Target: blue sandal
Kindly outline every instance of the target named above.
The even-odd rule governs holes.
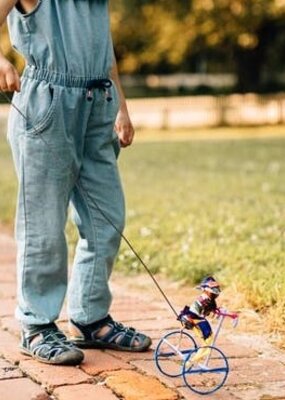
[[[123,351],[140,352],[148,350],[152,342],[150,337],[138,332],[133,327],[127,327],[122,324],[115,321],[108,315],[107,317],[90,325],[84,326],[71,320],[69,325],[70,335],[70,341],[77,346],[83,348],[92,348],[111,349]],[[103,327],[109,327],[108,332],[101,336],[97,335]]]
[[[30,356],[36,360],[47,364],[64,365],[77,365],[81,363],[84,357],[84,354],[81,350],[74,346],[74,344],[67,340],[66,336],[60,331],[54,323],[50,323],[42,326],[32,326],[28,329],[22,331],[22,338],[20,348],[22,353]]]

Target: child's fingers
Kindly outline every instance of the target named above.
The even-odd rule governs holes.
[[[6,81],[7,89],[12,92],[13,91],[19,91],[20,87],[20,82],[18,74],[14,69],[11,69],[7,72],[6,77]]]
[[[0,74],[0,90],[2,91],[6,91],[8,90],[6,80],[4,75]]]

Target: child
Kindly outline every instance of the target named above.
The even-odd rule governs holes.
[[[76,347],[95,347],[134,351],[143,351],[149,349],[151,338],[113,320],[109,313],[112,297],[108,282],[120,243],[120,235],[100,213],[99,209],[113,222],[119,231],[123,231],[125,215],[124,200],[116,159],[119,146],[126,147],[132,143],[134,132],[117,72],[109,24],[108,0],[0,0],[0,27],[7,18],[12,45],[25,57],[26,66],[20,82],[18,73],[0,51],[0,91],[16,91],[9,119],[8,137],[12,150],[19,183],[16,229],[16,236],[18,248],[18,291],[16,316],[22,326],[21,351],[39,361],[51,364],[77,365],[83,360],[83,352]],[[64,232],[69,201],[73,204],[80,237],[78,244],[68,292],[68,310],[71,340],[67,340],[55,323],[61,310],[67,290],[67,248]]]
[[[211,346],[213,339],[212,328],[206,317],[212,313],[218,313],[218,308],[216,303],[216,299],[219,295],[221,291],[218,282],[211,276],[206,276],[201,282],[197,289],[202,289],[202,294],[189,306],[191,307],[185,306],[178,318],[180,319],[187,329],[194,329],[198,332],[201,337],[204,346]],[[196,353],[195,357],[190,361],[197,361],[207,354],[201,349]]]

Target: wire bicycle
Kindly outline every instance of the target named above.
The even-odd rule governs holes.
[[[216,312],[218,319],[218,323],[214,335],[212,344],[208,346],[198,346],[194,338],[187,331],[185,324],[182,329],[173,331],[168,333],[162,337],[157,346],[155,352],[155,362],[160,372],[169,377],[182,377],[187,387],[197,394],[204,395],[211,394],[218,390],[225,384],[229,371],[229,364],[226,356],[219,348],[215,346],[223,323],[226,317],[232,318],[234,328],[238,322],[238,314],[229,312],[225,309],[220,309]]]

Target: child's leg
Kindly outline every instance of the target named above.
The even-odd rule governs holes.
[[[121,233],[124,227],[124,198],[117,166],[116,153],[118,149],[117,135],[113,133],[113,125],[117,111],[116,90],[113,85],[111,89],[113,100],[107,103],[104,91],[96,91],[93,112],[90,117],[85,139],[84,152],[78,183],[72,194],[72,200],[75,210],[75,221],[79,229],[80,237],[76,253],[69,290],[69,315],[72,320],[82,325],[88,325],[104,318],[108,315],[112,297],[110,291],[108,283],[114,262],[120,243],[120,235],[98,209],[97,205]]]
[[[27,79],[22,80],[22,91],[14,96],[14,102],[25,115],[25,119],[16,109],[11,109],[8,134],[19,182],[19,188],[16,225],[16,236],[18,248],[18,305],[16,313],[18,319],[25,325],[39,325],[51,323],[58,317],[64,299],[67,283],[67,252],[64,231],[71,184],[71,175],[72,155],[69,151],[61,124],[62,120],[60,115],[59,98],[61,90],[59,87],[54,88],[46,82]]]

